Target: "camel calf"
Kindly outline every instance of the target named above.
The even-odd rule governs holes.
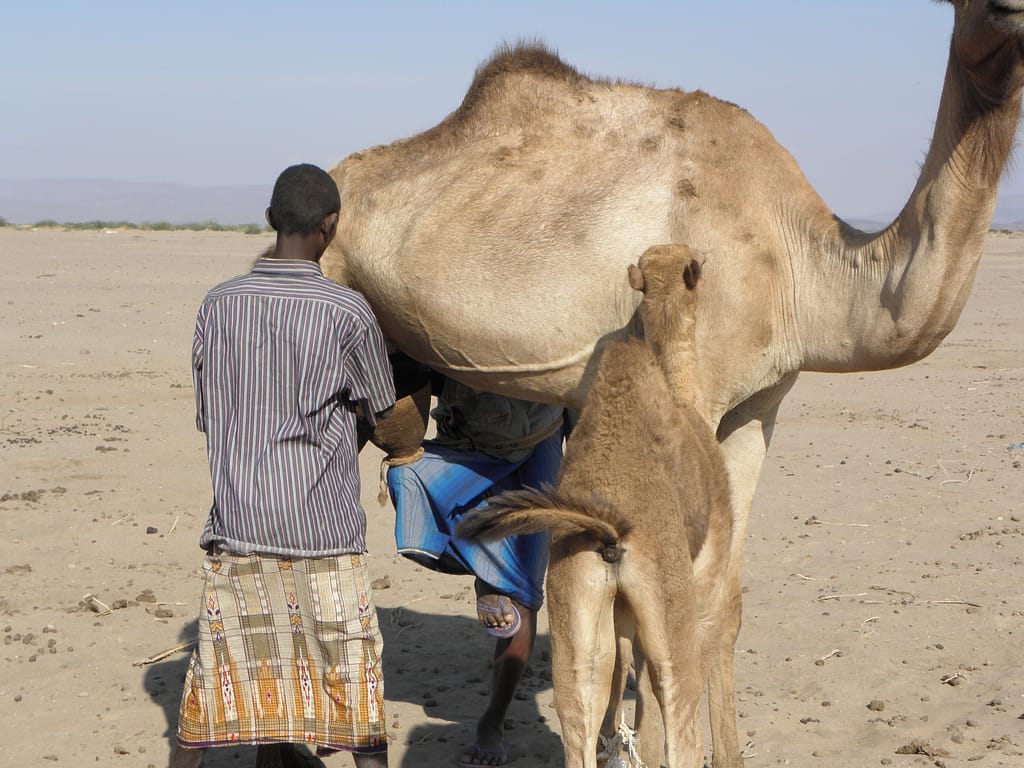
[[[601,356],[593,386],[567,446],[557,489],[512,491],[495,497],[485,509],[465,517],[458,527],[459,536],[491,538],[541,530],[553,531],[547,582],[555,703],[561,723],[566,767],[597,766],[598,738],[607,711],[619,711],[631,641],[635,638],[665,723],[665,757],[668,768],[702,766],[702,750],[697,707],[711,667],[734,650],[723,641],[723,627],[739,623],[740,589],[727,575],[733,523],[725,466],[716,437],[692,403],[694,321],[700,266],[686,246],[651,247],[629,271],[630,284],[644,294],[640,309],[645,337],[610,344]],[[710,688],[716,766],[740,766],[731,679]],[[638,695],[638,716],[645,704]]]

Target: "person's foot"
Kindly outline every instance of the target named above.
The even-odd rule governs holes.
[[[486,747],[478,743],[471,746],[462,752],[459,761],[460,768],[477,768],[483,766],[502,766],[507,763],[509,758],[506,746],[500,740],[495,747]]]
[[[521,616],[512,599],[505,595],[492,593],[478,596],[476,607],[479,621],[491,635],[500,638],[507,638],[516,634],[521,626]]]

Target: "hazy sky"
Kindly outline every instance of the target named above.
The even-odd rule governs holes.
[[[953,8],[925,0],[757,0],[649,2],[634,0],[459,2],[259,2],[84,2],[19,2],[6,5],[0,60],[0,178],[95,178],[208,185],[270,184],[284,166],[303,160],[329,166],[348,153],[429,128],[457,106],[477,67],[503,40],[541,39],[582,72],[666,87],[699,88],[749,109],[796,158],[814,186],[838,214],[852,218],[897,210],[911,190],[930,139],[948,48]],[[1003,193],[1024,190],[1024,175],[1011,172],[1004,180]]]

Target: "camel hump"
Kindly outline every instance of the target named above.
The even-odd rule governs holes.
[[[640,338],[629,337],[609,344],[601,351],[597,374],[603,382],[608,382],[603,386],[615,388],[621,387],[631,389],[637,387],[636,380],[648,369],[658,365],[654,350]],[[611,382],[618,382],[618,386],[612,385]]]
[[[539,42],[520,42],[513,45],[504,44],[484,63],[477,70],[470,88],[483,87],[509,74],[522,73],[534,74],[539,76],[576,82],[587,79],[572,66],[563,62],[557,54]]]
[[[472,82],[456,114],[459,118],[466,119],[494,91],[495,87],[512,76],[525,75],[552,80],[558,80],[570,85],[580,85],[590,81],[572,66],[562,61],[558,55],[539,42],[520,42],[512,45],[504,44],[490,58],[477,68]]]

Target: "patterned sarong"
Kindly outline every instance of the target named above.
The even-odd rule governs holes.
[[[381,639],[364,559],[358,554],[294,560],[272,555],[237,555],[221,553],[208,555],[203,566],[206,574],[199,628],[199,641],[186,675],[178,725],[178,741],[185,748],[287,742],[366,753],[386,750],[386,728],[381,660]]]
[[[424,455],[414,462],[389,467],[386,480],[396,511],[395,534],[397,551],[426,567],[443,572],[471,574],[530,608],[539,609],[543,601],[543,581],[547,565],[550,536],[546,533],[514,536],[491,542],[467,542],[454,537],[454,527],[464,513],[485,503],[488,496],[505,490],[556,482],[562,454],[562,435],[560,431],[538,444],[523,460],[510,462],[476,451],[452,449],[430,440],[424,442]]]

